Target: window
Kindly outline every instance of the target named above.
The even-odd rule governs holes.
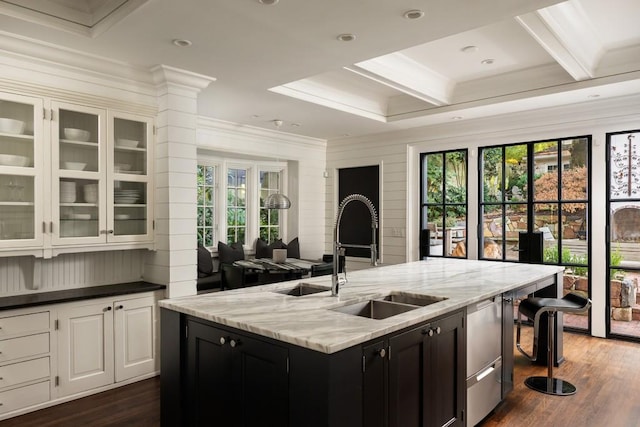
[[[245,250],[251,250],[255,241],[259,237],[269,242],[273,241],[286,235],[285,225],[286,211],[263,209],[263,200],[270,194],[280,192],[286,194],[286,165],[282,163],[224,159],[204,156],[198,159],[197,174],[197,233],[198,243],[210,248],[215,248],[219,240],[226,243],[240,242],[245,246]]]
[[[270,194],[274,194],[280,192],[280,173],[276,171],[270,171],[260,170],[260,201],[259,206],[260,212],[259,235],[261,239],[271,243],[280,237],[280,211],[273,209],[264,209],[264,201]]]
[[[239,242],[245,244],[247,221],[247,208],[246,204],[247,198],[247,169],[233,168],[227,169],[227,202],[226,206],[227,214],[227,243]]]
[[[197,172],[197,236],[199,245],[211,247],[215,244],[217,238],[215,224],[215,205],[217,184],[216,173],[216,166],[210,165],[198,165]]]
[[[433,256],[458,257],[466,257],[467,185],[467,150],[449,151],[423,154],[421,165],[422,187],[421,195],[422,217],[422,230],[430,230],[430,241],[420,245],[429,245],[428,255]]]

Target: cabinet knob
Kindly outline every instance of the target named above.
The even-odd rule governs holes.
[[[113,309],[111,308],[113,307],[109,306],[105,308],[104,311],[110,311]]]
[[[108,232],[107,230],[108,234],[114,234],[114,230],[108,230]]]
[[[378,352],[377,352],[380,357],[383,358],[386,356],[386,352],[385,348],[380,349]]]
[[[435,330],[436,334],[440,334],[441,332],[441,328],[439,327],[438,326]]]
[[[428,334],[429,337],[432,337],[434,334],[434,329],[429,329]]]
[[[226,341],[225,337],[220,337],[220,340],[219,341],[221,345],[223,345],[227,342]]]
[[[119,310],[124,308],[124,307],[123,305],[119,305],[115,307],[117,308],[115,309]]]
[[[233,349],[234,348],[240,345],[240,340],[237,340],[233,339],[230,341],[230,345]]]

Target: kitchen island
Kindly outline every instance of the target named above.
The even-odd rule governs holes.
[[[368,269],[349,273],[347,284],[341,288],[339,297],[331,297],[328,290],[299,296],[289,295],[299,289],[297,281],[161,301],[162,365],[162,425],[218,425],[329,426],[464,425],[466,364],[466,306],[516,290],[525,295],[542,289],[551,297],[561,292],[562,267],[497,262],[432,258],[425,261]],[[393,310],[408,302],[406,311],[383,318],[369,318],[355,312],[370,301],[382,299],[401,301],[399,305],[389,304]],[[306,280],[305,293],[330,287],[330,275]],[[505,349],[512,353],[512,328],[507,328]],[[503,371],[508,374],[509,364],[503,362]]]

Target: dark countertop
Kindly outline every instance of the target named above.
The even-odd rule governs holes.
[[[42,305],[61,303],[82,300],[137,293],[148,292],[165,289],[164,285],[154,284],[142,281],[110,285],[96,286],[91,287],[65,290],[18,295],[6,297],[0,297],[0,311],[5,310],[24,308]]]

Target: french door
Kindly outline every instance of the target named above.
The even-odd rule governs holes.
[[[516,262],[522,261],[535,262],[565,266],[564,293],[574,292],[586,296],[590,295],[589,264],[590,247],[589,240],[590,196],[590,154],[591,138],[587,136],[494,146],[482,148],[480,156],[479,259],[491,259]],[[589,329],[588,315],[564,315],[564,326]]]
[[[640,130],[607,134],[607,177],[608,181],[607,210],[608,214],[607,247],[607,298],[609,315],[607,319],[608,334],[616,336],[640,340],[640,259]]]

